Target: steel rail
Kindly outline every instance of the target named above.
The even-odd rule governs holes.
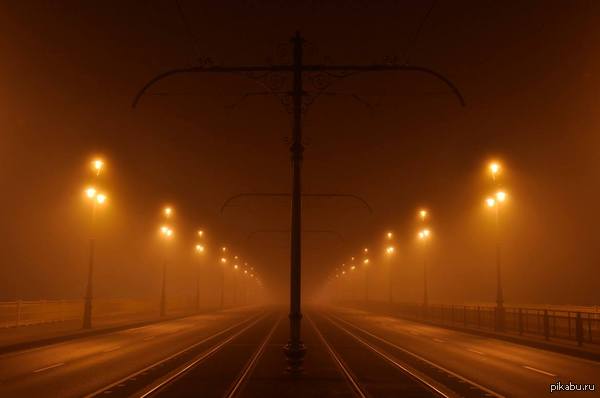
[[[421,374],[415,370],[408,367],[402,364],[391,356],[380,349],[370,344],[363,339],[342,326],[337,322],[333,321],[330,317],[324,316],[331,324],[337,327],[373,352],[375,353],[392,365],[408,375],[415,380],[422,384],[431,391],[441,397],[448,398],[454,398],[459,396],[448,391],[442,391],[442,388],[436,385]]]
[[[253,315],[247,318],[242,321],[209,336],[171,355],[126,376],[112,383],[84,396],[84,398],[89,398],[99,396],[114,387],[140,375],[151,369],[161,365],[199,346],[233,330],[247,323],[249,323],[243,330],[245,330],[257,323],[261,319],[267,315],[263,313],[258,315]]]
[[[330,355],[341,371],[352,388],[353,392],[359,397],[364,398],[368,398],[369,396],[360,385],[357,379],[350,370],[349,368],[342,359],[325,338],[309,315],[305,314],[306,318],[313,328],[321,341],[326,348]]]
[[[196,366],[212,356],[236,338],[248,330],[266,317],[263,313],[263,316],[259,317],[243,328],[203,353],[202,354],[170,374],[154,385],[139,396],[139,398],[147,398],[153,396],[164,388],[184,375]]]
[[[419,355],[402,347],[401,347],[390,341],[374,334],[335,315],[330,315],[330,316],[347,325],[387,345],[405,353],[433,367],[454,377],[483,391],[491,396],[498,398],[506,398],[505,396],[490,389],[474,381],[456,373]]]
[[[252,356],[240,374],[232,384],[227,393],[224,397],[231,398],[236,397],[241,391],[242,386],[243,386],[251,373],[254,369],[259,359],[261,358],[264,351],[274,332],[279,325],[281,321],[282,317],[280,315],[277,320],[267,335],[258,348]]]

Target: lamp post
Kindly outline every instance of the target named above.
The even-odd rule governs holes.
[[[422,241],[423,247],[423,268],[424,276],[423,283],[424,281],[423,298],[423,305],[426,312],[428,305],[428,275],[426,249],[428,239],[429,240],[431,233],[429,229],[422,229],[418,234],[419,239]]]
[[[85,191],[85,196],[92,202],[91,223],[90,227],[89,250],[89,257],[87,281],[84,300],[83,323],[83,329],[90,329],[92,326],[92,313],[93,291],[93,277],[94,265],[95,243],[95,223],[97,207],[105,204],[107,197],[104,193],[100,193],[95,187],[88,187]],[[96,159],[91,162],[92,169],[94,172],[94,179],[97,180],[104,167],[104,162],[100,159]]]
[[[497,291],[496,304],[496,323],[495,327],[497,331],[503,331],[504,327],[504,320],[503,291],[501,273],[501,248],[500,215],[500,205],[507,199],[507,195],[505,191],[498,189],[498,175],[501,171],[502,168],[498,162],[491,162],[488,167],[490,173],[492,177],[493,184],[496,191],[494,195],[486,198],[486,204],[489,208],[494,210],[495,224],[496,256]]]
[[[222,309],[224,308],[224,304],[225,282],[225,267],[228,261],[226,257],[225,258],[225,254],[227,251],[227,247],[223,246],[221,249],[223,255],[220,259],[221,271],[221,278],[220,299],[220,308]]]
[[[388,281],[388,296],[389,304],[393,304],[393,275],[394,277],[393,270],[393,257],[395,253],[395,247],[392,245],[388,245],[385,250],[385,253],[388,258],[388,266],[389,270]],[[387,238],[390,239],[392,238]]]
[[[365,304],[368,304],[369,298],[369,275],[370,261],[368,257],[367,258],[369,250],[366,246],[363,250],[365,257],[363,260],[364,272],[365,270],[364,279],[364,298]]]
[[[196,279],[196,312],[200,312],[200,276],[201,270],[199,265],[197,272]],[[195,251],[197,255],[201,258],[204,256],[205,252],[205,247],[202,243],[197,243],[195,246]],[[201,232],[200,230],[198,236],[202,236]]]
[[[386,237],[388,244],[385,250],[386,255],[388,258],[388,299],[390,304],[394,303],[393,302],[393,279],[394,275],[393,270],[393,263],[392,258],[395,251],[394,247],[391,243],[394,236],[393,232],[389,231],[386,233]]]
[[[162,281],[160,303],[160,317],[166,316],[166,286],[167,268],[167,264],[166,245],[165,247],[165,257],[163,262],[162,273]],[[172,228],[168,225],[163,225],[160,229],[161,235],[165,242],[165,244],[172,239],[174,233]],[[163,215],[166,220],[169,220],[172,216],[174,210],[170,207],[165,207],[163,210]]]

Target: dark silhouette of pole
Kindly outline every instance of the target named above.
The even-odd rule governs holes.
[[[160,306],[160,317],[165,317],[166,315],[166,286],[167,262],[166,259],[163,263],[162,274],[162,285],[161,289]]]
[[[343,65],[303,64],[303,39],[298,31],[291,41],[293,48],[293,62],[289,64],[267,65],[245,65],[232,67],[204,65],[170,70],[162,73],[149,80],[135,96],[132,104],[134,109],[148,89],[158,82],[169,77],[181,74],[194,73],[222,73],[245,74],[249,77],[259,80],[254,74],[260,71],[262,76],[270,73],[292,73],[293,80],[291,92],[287,93],[272,89],[273,94],[291,96],[293,124],[290,149],[291,155],[292,182],[291,203],[291,220],[290,281],[290,300],[289,311],[290,329],[289,340],[284,349],[288,363],[288,370],[293,373],[300,372],[306,349],[301,340],[301,202],[302,196],[301,187],[301,168],[304,148],[302,141],[302,118],[303,106],[308,106],[312,101],[303,102],[307,95],[303,87],[303,73],[321,73],[327,78],[331,79],[344,77],[357,72],[407,71],[428,74],[443,82],[457,98],[462,106],[466,105],[464,99],[454,84],[442,74],[428,68],[403,64],[390,63],[362,65]],[[322,93],[326,87],[317,88],[318,93]]]
[[[495,210],[495,224],[496,246],[496,260],[497,282],[497,304],[496,331],[503,331],[504,327],[504,306],[503,291],[501,273],[501,248],[500,235],[499,212],[500,203],[496,203]]]
[[[302,99],[304,94],[302,80],[302,59],[303,41],[298,31],[292,40],[293,46],[293,89],[292,93],[293,103],[293,125],[292,138],[290,146],[292,173],[291,230],[290,305],[289,309],[290,329],[289,341],[284,350],[286,354],[288,363],[288,370],[295,373],[300,371],[306,349],[301,340],[301,321],[302,317],[301,308],[301,167],[304,148],[302,141]]]
[[[89,240],[89,257],[88,270],[86,290],[84,302],[83,327],[85,329],[90,329],[92,326],[92,312],[93,290],[93,282],[94,260],[95,245],[94,228],[95,221],[96,203],[94,202],[92,213],[92,235]]]
[[[220,279],[220,309],[224,309],[225,291],[225,267],[223,263],[220,268],[221,268]]]

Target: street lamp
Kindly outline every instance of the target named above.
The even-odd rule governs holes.
[[[422,229],[418,234],[419,238],[423,244],[423,261],[424,283],[424,288],[423,293],[424,291],[423,301],[424,309],[426,309],[428,305],[428,281],[427,279],[428,275],[426,251],[426,245],[428,240],[430,239],[431,233],[429,229]]]
[[[395,247],[392,245],[388,245],[385,250],[385,253],[388,258],[388,267],[389,271],[388,280],[388,295],[389,303],[392,304],[393,302],[393,271],[392,256],[394,255],[395,251]]]
[[[160,317],[164,317],[166,314],[166,290],[167,256],[166,245],[165,247],[165,255],[163,263],[162,278],[161,294],[160,301]],[[160,234],[163,239],[166,243],[171,240],[174,234],[172,227],[167,224],[165,224],[160,227]],[[170,219],[173,213],[173,209],[170,207],[165,207],[163,210],[163,215],[166,220]]]
[[[485,200],[487,207],[494,210],[495,224],[496,254],[497,292],[497,297],[496,302],[497,306],[496,311],[496,331],[502,331],[504,327],[504,322],[503,291],[501,273],[501,242],[500,223],[499,219],[500,215],[500,206],[507,200],[508,194],[503,190],[497,190],[495,194],[486,198]],[[494,185],[497,186],[497,181],[496,176],[501,170],[499,163],[494,162],[489,165],[489,169],[492,175]]]
[[[199,265],[197,272],[196,283],[196,312],[200,312],[200,274],[201,270]],[[202,258],[205,253],[205,247],[203,244],[197,243],[194,248],[197,255],[201,258]]]
[[[84,300],[83,319],[83,328],[88,329],[92,327],[92,314],[93,292],[93,277],[94,265],[95,243],[95,228],[97,207],[104,205],[107,199],[106,194],[99,192],[97,188],[92,186],[86,188],[84,192],[87,199],[91,201],[92,205],[91,220],[89,244],[89,257],[87,281]],[[94,179],[97,180],[104,166],[104,162],[100,159],[96,159],[91,162],[92,169],[94,172]]]
[[[224,302],[225,280],[225,267],[228,261],[226,257],[225,258],[224,256],[220,258],[221,268],[221,276],[220,297],[220,308],[223,309],[224,307]],[[227,251],[227,247],[222,247],[221,250],[223,253]]]

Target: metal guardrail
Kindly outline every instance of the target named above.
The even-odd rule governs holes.
[[[75,300],[44,300],[32,301],[20,300],[8,302],[0,302],[0,327],[16,327],[68,321],[82,320],[84,300],[80,299]],[[96,299],[94,303],[93,312],[93,319],[114,317],[139,316],[146,316],[159,315],[159,302],[155,301],[124,299]],[[173,314],[195,310],[195,302],[192,297],[171,298],[168,302],[168,312]]]
[[[505,307],[501,315],[495,306],[454,305],[431,304],[426,307],[421,304],[409,303],[397,303],[391,304],[362,302],[358,306],[371,309],[377,307],[409,319],[431,322],[437,324],[513,334],[524,336],[537,336],[542,337],[546,340],[567,340],[574,341],[580,346],[584,344],[600,344],[600,312],[596,311],[565,310],[519,307]],[[503,321],[498,329],[498,320],[499,315]]]

